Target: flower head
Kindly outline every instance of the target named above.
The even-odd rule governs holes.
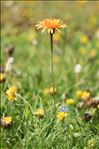
[[[8,97],[9,102],[10,101],[13,101],[15,99],[16,95],[15,95],[17,91],[17,87],[15,86],[13,86],[7,90],[6,93]]]
[[[36,25],[37,29],[42,29],[42,33],[43,32],[47,29],[49,34],[50,33],[52,34],[57,30],[58,32],[60,28],[66,28],[67,25],[63,24],[62,25],[60,19],[56,19],[54,18],[52,19],[46,19],[40,22]]]
[[[4,73],[0,73],[0,82],[4,82],[5,81],[5,77]]]
[[[76,91],[76,96],[77,98],[81,98],[81,97],[83,93],[83,91],[79,90]]]
[[[61,107],[59,111],[56,116],[59,121],[62,120],[66,119],[64,118],[68,116],[68,112],[67,114],[68,110],[68,109],[64,107]]]
[[[90,97],[90,92],[87,91],[83,91],[81,98],[83,101],[87,101]]]
[[[1,124],[6,127],[10,126],[12,122],[12,117],[10,116],[5,116],[7,117],[3,117],[1,120]]]
[[[51,87],[44,89],[43,92],[44,95],[52,94],[56,92],[56,88],[53,89],[52,85]]]
[[[37,111],[33,114],[36,116],[40,118],[42,118],[44,116],[44,112],[43,108],[41,108],[37,109]]]
[[[90,97],[90,92],[86,91],[83,91],[80,90],[76,91],[76,97],[82,99],[83,101],[87,101]]]
[[[63,106],[60,108],[60,112],[68,112],[68,109]]]
[[[56,116],[59,121],[62,120],[64,120],[66,116],[67,116],[69,115],[65,112],[60,112],[62,111],[58,112]]]
[[[68,105],[72,105],[76,102],[74,100],[70,98],[71,99],[66,99],[66,104]]]

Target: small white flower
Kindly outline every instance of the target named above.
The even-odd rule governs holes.
[[[76,64],[74,70],[75,73],[80,73],[81,71],[81,65],[80,64]]]
[[[10,72],[12,69],[12,65],[14,61],[14,57],[9,57],[7,62],[5,70],[6,72]]]

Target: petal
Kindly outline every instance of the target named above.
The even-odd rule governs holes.
[[[45,27],[42,31],[42,34],[45,30]]]

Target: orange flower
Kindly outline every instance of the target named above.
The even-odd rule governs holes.
[[[61,24],[60,19],[56,19],[54,18],[52,19],[46,19],[40,22],[36,25],[37,29],[42,29],[42,33],[43,32],[47,29],[49,34],[50,32],[52,35],[55,31],[56,29],[59,33],[59,29],[61,28],[65,28],[68,26],[64,24]]]

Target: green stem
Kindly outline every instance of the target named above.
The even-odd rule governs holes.
[[[32,107],[28,101],[26,100],[20,95],[16,93],[16,96],[20,98],[28,105],[30,109],[32,114],[34,113]]]
[[[54,78],[54,74],[53,61],[53,33],[50,33],[50,37],[51,45],[51,65],[52,77],[53,90],[53,95],[55,93],[55,89]]]

